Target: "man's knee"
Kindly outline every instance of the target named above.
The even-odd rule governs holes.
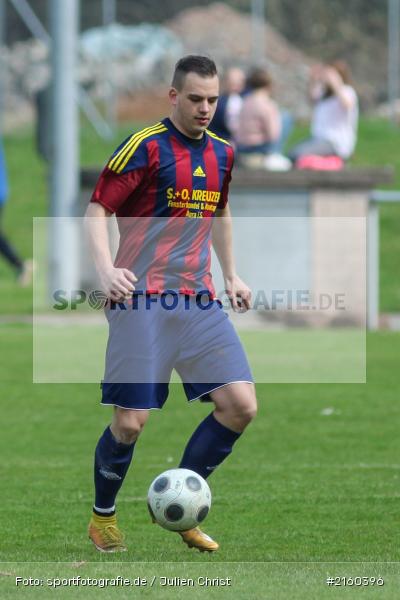
[[[149,411],[142,411],[123,409],[116,407],[113,420],[111,427],[111,431],[118,442],[128,444],[133,443],[138,437],[143,429],[149,415]]]
[[[235,414],[236,418],[240,420],[244,426],[248,425],[255,417],[257,413],[257,401],[254,386],[249,385],[247,391],[241,398],[237,405],[233,407],[233,413]]]
[[[257,413],[257,403],[255,399],[254,402],[252,401],[245,405],[242,409],[241,413],[241,417],[243,421],[246,425],[248,424],[256,417]]]
[[[242,430],[253,420],[257,413],[257,402],[254,385],[250,384],[232,384],[216,391],[219,392],[214,395],[213,399],[216,406],[216,413],[221,417],[223,422],[228,424],[235,430]]]

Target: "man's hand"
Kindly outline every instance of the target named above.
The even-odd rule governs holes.
[[[235,312],[245,312],[251,308],[251,291],[249,287],[235,274],[233,277],[225,279],[225,290],[230,300],[232,307]]]
[[[132,294],[135,289],[134,284],[137,280],[134,274],[129,270],[130,269],[113,267],[108,270],[100,274],[102,287],[107,296],[114,302],[122,302],[132,297]]]

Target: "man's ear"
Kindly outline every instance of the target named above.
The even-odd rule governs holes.
[[[176,106],[177,102],[178,91],[173,87],[171,87],[169,91],[169,98],[173,106]]]

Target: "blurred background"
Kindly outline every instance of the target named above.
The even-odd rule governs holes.
[[[142,102],[149,97],[144,90],[168,84],[172,64],[184,52],[209,52],[222,68],[233,63],[249,66],[262,59],[266,60],[277,85],[276,96],[297,114],[306,118],[310,110],[304,95],[310,64],[340,57],[347,58],[351,64],[363,111],[375,116],[387,114],[388,77],[388,2],[379,0],[333,0],[328,3],[317,0],[305,0],[298,4],[285,0],[268,0],[263,2],[248,0],[232,0],[222,3],[192,0],[176,0],[133,2],[126,0],[86,0],[80,4],[80,80],[97,100],[103,99],[111,83],[118,90],[117,115],[119,119],[152,119],[159,116],[165,94],[160,89],[160,104],[156,103],[153,89],[150,103]],[[43,29],[50,30],[48,0],[31,0],[29,4],[34,14],[29,15],[28,2],[2,0],[3,40],[2,61],[8,66],[3,73],[5,124],[11,126],[31,121],[34,117],[33,95],[45,87],[49,78],[48,51],[40,40],[32,36],[33,31],[42,38]],[[265,18],[262,34],[254,31],[254,14],[253,9],[258,20],[262,10]],[[104,62],[112,61],[116,68],[104,73]]]
[[[179,0],[132,2],[125,0],[90,0],[66,3],[43,0],[0,0],[1,56],[0,87],[1,125],[9,189],[1,226],[22,262],[32,256],[32,217],[64,214],[57,199],[64,187],[55,173],[61,170],[69,181],[75,178],[70,194],[80,195],[81,170],[90,169],[97,173],[116,146],[126,135],[165,116],[169,109],[166,95],[174,63],[184,53],[205,53],[215,58],[221,73],[231,66],[239,66],[246,72],[257,64],[267,68],[273,81],[273,97],[279,105],[291,112],[295,122],[287,147],[307,136],[312,108],[306,93],[312,65],[340,58],[350,65],[361,111],[356,149],[347,166],[351,168],[394,165],[394,175],[372,187],[400,190],[399,75],[399,2],[395,0],[334,0],[328,3],[316,0],[294,3],[284,0],[233,0],[226,2]],[[397,275],[400,265],[400,212],[399,195],[393,192],[389,202],[379,203],[379,311],[385,315],[400,312],[400,285]],[[31,309],[30,287],[16,287],[15,272],[3,259],[0,263],[0,309],[3,314],[29,313]],[[76,113],[61,87],[71,75],[71,64],[79,84],[76,94]],[[60,58],[68,30],[73,32],[67,51],[74,54],[66,69]],[[58,96],[50,98],[52,68],[58,78]],[[68,132],[58,130],[61,120]],[[69,198],[69,207],[78,200]],[[381,318],[384,327],[388,319]]]

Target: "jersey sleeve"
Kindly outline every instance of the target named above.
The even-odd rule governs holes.
[[[142,142],[137,142],[136,136],[130,136],[115,151],[100,175],[90,201],[98,203],[105,207],[109,212],[114,213],[125,203],[129,196],[135,192],[145,181],[149,168],[149,162],[146,144]]]
[[[227,150],[227,157],[226,170],[223,182],[220,199],[217,208],[221,210],[225,208],[228,202],[229,187],[232,177],[232,170],[234,162],[234,152],[232,147],[228,145]]]

